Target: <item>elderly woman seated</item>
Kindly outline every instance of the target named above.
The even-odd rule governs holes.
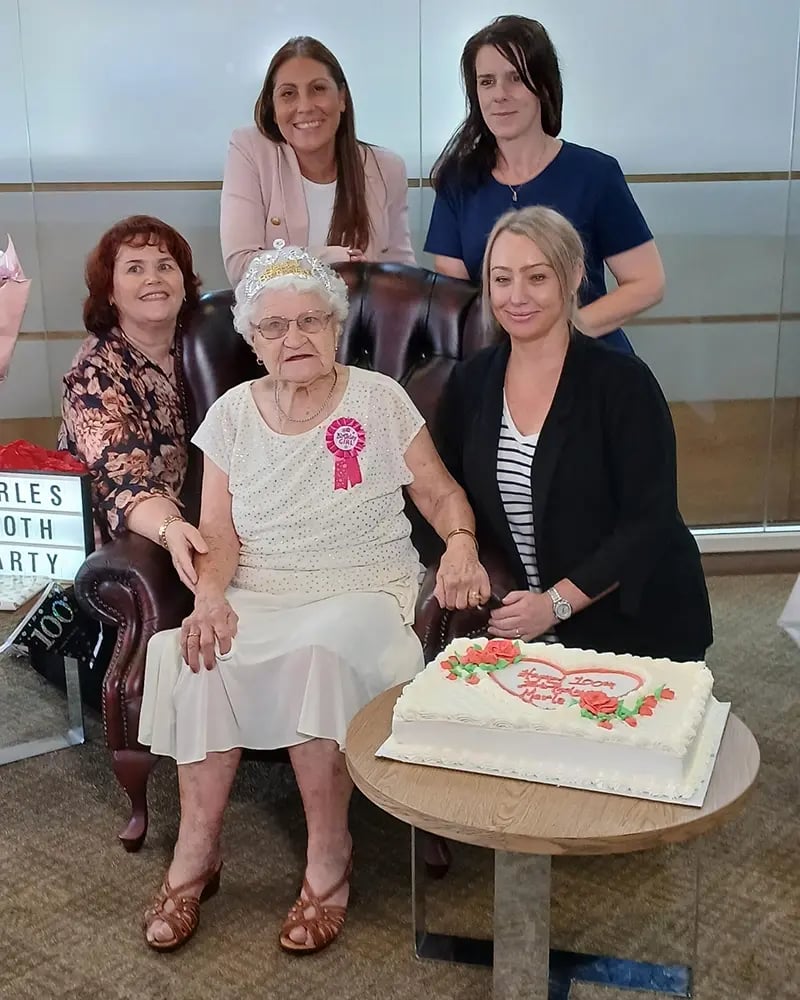
[[[352,863],[348,810],[352,789],[342,753],[348,723],[358,710],[385,689],[410,678],[423,666],[421,646],[412,629],[420,566],[404,511],[403,488],[447,545],[438,572],[436,596],[447,607],[477,606],[489,597],[489,581],[477,558],[473,515],[463,492],[443,467],[422,418],[404,390],[388,376],[335,363],[337,342],[347,311],[346,285],[330,268],[301,249],[279,246],[254,258],[235,292],[234,324],[269,374],[231,389],[213,405],[192,440],[205,455],[200,530],[209,550],[196,559],[195,609],[180,629],[154,635],[148,650],[139,740],[178,762],[182,818],[172,864],[144,920],[146,941],[157,951],[182,946],[198,926],[199,902],[218,889],[221,868],[220,837],[223,814],[242,748],[288,748],[304,806],[308,834],[306,870],[301,892],[280,930],[280,945],[291,952],[318,951],[336,939],[344,922]]]

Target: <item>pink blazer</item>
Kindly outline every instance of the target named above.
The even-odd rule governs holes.
[[[288,143],[275,143],[251,126],[235,130],[231,137],[224,175],[221,199],[220,230],[222,253],[227,276],[234,287],[242,276],[252,256],[261,250],[272,248],[275,238],[282,238],[290,245],[307,246],[309,222],[300,169],[295,153]],[[370,241],[364,251],[368,261],[416,264],[409,233],[407,198],[407,176],[402,158],[381,147],[368,147],[365,164],[367,205],[370,221]],[[333,262],[330,250],[325,259]]]

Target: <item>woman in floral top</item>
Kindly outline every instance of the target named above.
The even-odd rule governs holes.
[[[132,216],[117,223],[105,233],[87,259],[86,280],[89,293],[84,306],[84,323],[89,334],[65,377],[59,446],[84,461],[91,471],[95,524],[102,542],[129,529],[167,547],[182,581],[192,588],[197,578],[192,563],[193,551],[206,552],[206,546],[198,530],[183,519],[179,497],[187,467],[188,445],[180,384],[180,331],[198,306],[199,281],[193,270],[191,248],[179,233],[162,221],[148,216]]]

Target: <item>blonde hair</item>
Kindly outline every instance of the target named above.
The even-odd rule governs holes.
[[[583,271],[585,258],[583,242],[577,231],[564,216],[552,209],[541,206],[533,206],[518,210],[512,209],[500,217],[495,224],[488,238],[482,266],[482,317],[487,330],[497,330],[498,326],[492,311],[489,288],[491,256],[494,244],[500,234],[506,232],[524,236],[536,244],[553,270],[558,281],[563,299],[571,321],[577,304],[577,295],[574,286],[576,270]]]

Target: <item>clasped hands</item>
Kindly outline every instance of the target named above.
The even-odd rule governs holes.
[[[434,595],[442,608],[455,609],[479,608],[487,603],[491,595],[491,587],[488,575],[480,562],[473,538],[468,533],[451,539],[440,561]],[[490,611],[488,634],[494,637],[529,641],[542,635],[557,623],[549,595],[528,591],[510,591],[499,606]]]
[[[553,608],[553,603],[548,595],[529,591],[510,591],[502,601],[502,606],[492,609],[490,616],[488,633],[494,637],[530,641],[539,637],[553,627],[557,621]]]

